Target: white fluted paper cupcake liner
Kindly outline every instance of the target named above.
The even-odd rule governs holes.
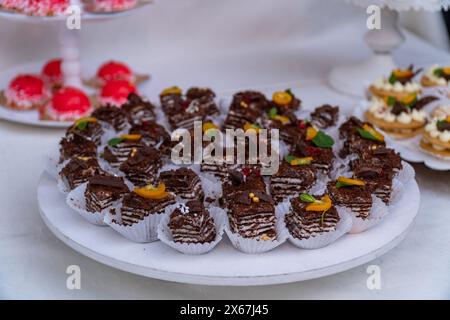
[[[108,213],[105,214],[104,219],[104,223],[108,225],[113,229],[124,237],[134,242],[141,243],[146,243],[156,241],[158,240],[157,230],[160,222],[162,218],[166,215],[171,213],[178,205],[174,204],[166,207],[163,213],[155,214],[151,214],[147,216],[139,222],[128,226],[121,225],[120,222],[121,221],[120,206],[117,208],[118,222],[113,222],[114,217]]]
[[[214,223],[216,231],[216,238],[214,241],[207,243],[199,244],[189,243],[191,244],[181,243],[173,241],[171,230],[168,226],[170,215],[168,214],[164,215],[161,220],[158,227],[158,238],[164,243],[174,249],[182,253],[187,254],[195,255],[204,254],[210,251],[222,240],[225,227],[226,223],[227,216],[225,210],[218,207],[211,207],[207,209],[214,220]]]
[[[353,223],[352,227],[349,233],[360,233],[380,223],[383,219],[389,212],[388,208],[384,202],[376,196],[372,195],[372,207],[368,218],[366,219],[358,218],[352,211],[351,215]]]
[[[277,240],[261,240],[245,238],[237,234],[232,232],[229,226],[229,223],[227,222],[225,230],[227,235],[231,242],[233,246],[238,250],[245,253],[252,254],[262,253],[270,251],[284,243],[288,237],[286,229],[283,227],[283,223],[282,219],[277,219],[276,228],[277,236]]]
[[[45,160],[45,171],[51,175],[54,179],[58,179],[60,170],[61,169],[60,156],[59,145],[58,143],[57,147],[52,148],[48,153]]]
[[[218,178],[211,174],[206,173],[202,173],[200,176],[201,181],[203,190],[204,191],[205,199],[207,198],[218,199],[222,196],[222,184],[219,178]]]
[[[316,249],[321,248],[327,246],[336,241],[351,230],[353,223],[350,210],[346,208],[340,207],[336,207],[340,218],[340,220],[337,224],[335,230],[316,235],[311,237],[307,239],[298,239],[292,236],[292,235],[288,230],[288,239],[290,243],[299,248],[304,249]]]
[[[391,207],[396,206],[399,202],[404,193],[404,189],[405,189],[404,185],[399,179],[395,178],[394,178],[392,182],[392,190],[389,203],[389,207]]]
[[[415,178],[415,171],[413,167],[408,163],[404,161],[402,161],[402,165],[403,167],[397,175],[396,177],[402,184],[406,184],[408,183]]]
[[[69,192],[66,198],[66,204],[86,220],[91,223],[96,225],[103,226],[107,226],[104,222],[104,217],[106,213],[110,210],[110,207],[105,209],[100,212],[90,212],[86,210],[86,205],[84,193],[86,189],[87,183],[83,183],[76,188]]]

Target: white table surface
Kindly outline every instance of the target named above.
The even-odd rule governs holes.
[[[412,231],[397,248],[368,264],[342,273],[320,279],[296,283],[263,287],[213,287],[179,284],[149,279],[106,267],[75,252],[53,236],[39,216],[36,198],[36,185],[44,164],[45,154],[50,147],[58,142],[63,130],[28,127],[0,121],[0,289],[0,298],[61,298],[80,299],[85,298],[186,299],[315,299],[450,298],[450,172],[434,172],[421,165],[414,165],[422,195],[421,209]],[[263,87],[282,82],[297,83],[304,88],[303,100],[309,105],[329,102],[341,105],[348,110],[355,101],[325,88],[325,77],[333,65],[367,57],[368,51],[360,41],[362,30],[356,22],[341,25],[339,29],[329,29],[327,33],[319,33],[307,43],[282,41],[271,47],[244,46],[230,50],[219,50],[214,54],[200,54],[196,59],[170,54],[171,59],[160,55],[143,60],[144,53],[120,47],[118,55],[152,72],[156,79],[150,96],[154,96],[162,86],[177,84],[183,86],[194,84],[209,85],[220,92],[245,87]],[[408,36],[407,43],[394,54],[399,63],[429,63],[448,60],[449,55],[431,47],[416,38]],[[23,48],[29,47],[30,43],[13,43],[8,48],[3,41],[0,47],[5,53],[0,61],[2,68],[26,62],[29,58]],[[78,265],[81,269],[81,290],[67,290],[65,269],[70,265]],[[381,290],[369,290],[366,285],[367,277],[366,269],[371,263],[381,267]],[[85,45],[93,60],[100,61],[106,57],[88,41]],[[1,21],[0,38],[12,32],[12,27]],[[41,44],[42,51],[48,56],[56,55],[45,44]],[[293,30],[283,30],[287,35]],[[197,67],[201,57],[201,68]]]

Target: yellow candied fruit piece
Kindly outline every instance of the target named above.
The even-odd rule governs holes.
[[[272,117],[272,119],[280,121],[283,125],[290,123],[290,121],[288,117],[280,115],[276,115]]]
[[[306,140],[309,141],[313,139],[318,133],[318,131],[313,127],[308,127],[307,130],[306,136]]]
[[[149,185],[142,188],[136,188],[135,187],[134,192],[140,196],[147,199],[156,199],[154,200],[162,199],[166,198],[169,194],[164,190],[166,190],[165,185],[163,182],[156,187]]]
[[[339,182],[344,183],[349,185],[360,186],[364,186],[366,184],[365,182],[361,180],[348,178],[341,176],[336,180]]]
[[[260,238],[261,240],[266,241],[270,240],[271,238],[265,234],[263,234]]]
[[[138,134],[124,134],[119,137],[125,140],[137,141],[138,140],[142,138],[142,135]]]
[[[80,118],[75,121],[74,124],[76,126],[81,123],[86,122],[97,122],[97,119],[93,117],[82,117],[84,118]]]
[[[211,129],[218,129],[218,128],[214,123],[210,122],[207,122],[203,123],[202,127],[202,131],[205,132]]]
[[[417,94],[416,93],[412,93],[408,95],[407,96],[400,100],[403,104],[410,104],[417,98]]]
[[[253,129],[251,130],[255,130],[256,133],[258,133],[260,128],[250,123],[245,123],[243,127],[244,131],[247,132],[247,131]]]
[[[285,106],[291,103],[292,99],[292,97],[289,93],[281,91],[278,91],[273,94],[273,101],[278,105]]]
[[[444,74],[449,75],[450,75],[450,67],[445,67],[441,70],[443,70]]]
[[[172,87],[167,88],[163,90],[160,94],[160,96],[163,96],[171,94],[182,94],[182,89],[176,86],[172,86]]]
[[[397,69],[393,71],[394,76],[398,78],[409,77],[413,75],[413,73],[410,69],[400,70],[402,69]]]
[[[384,137],[380,132],[369,125],[368,124],[364,124],[363,127],[363,129],[370,133],[373,136],[379,141],[384,141],[385,138]]]
[[[305,165],[309,164],[313,161],[313,157],[306,157],[302,158],[296,158],[290,161],[290,165]]]
[[[447,116],[445,120],[446,122],[450,123],[450,116]]]
[[[328,195],[324,195],[320,200],[317,200],[313,203],[306,206],[305,210],[308,211],[322,211],[322,212],[326,211],[330,209],[332,205],[332,202],[329,196]]]

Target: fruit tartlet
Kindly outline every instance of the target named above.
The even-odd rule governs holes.
[[[8,88],[3,91],[1,99],[3,104],[10,108],[18,110],[29,110],[41,108],[48,100],[49,94],[42,79],[38,76],[27,74],[23,74],[15,77],[9,84]]]
[[[388,78],[384,78],[377,80],[370,85],[368,90],[371,95],[382,98],[393,97],[399,100],[401,100],[409,96],[413,93],[418,94],[420,93],[422,89],[419,83],[413,81],[414,77],[422,70],[414,70],[412,65],[405,69],[397,69],[393,71]]]
[[[44,80],[48,87],[54,90],[60,89],[63,85],[63,81],[64,81],[63,77],[62,68],[61,70],[62,60],[60,59],[55,59],[48,61],[43,67],[41,73],[42,79]]]
[[[436,64],[436,65],[431,66],[422,77],[421,79],[421,83],[423,87],[447,86],[448,86],[450,79],[450,66],[448,66],[442,67]]]
[[[87,117],[92,113],[92,106],[89,98],[82,90],[72,87],[65,87],[55,92],[52,98],[44,107],[40,109],[40,120],[65,121],[74,121],[80,118]]]
[[[95,77],[92,78],[86,81],[86,85],[98,88],[102,88],[105,84],[111,81],[119,80],[123,80],[133,84],[137,85],[149,79],[149,75],[143,75],[135,74],[131,68],[126,64],[122,62],[116,61],[111,60],[106,62],[100,66],[96,73]]]
[[[374,98],[369,108],[365,113],[365,119],[372,124],[380,128],[394,138],[403,139],[414,137],[422,131],[427,122],[427,113],[422,109],[428,104],[437,99],[437,98],[429,96],[420,98],[414,93],[412,93],[400,100],[393,97],[389,97],[385,99]]]
[[[426,125],[422,138],[420,142],[420,147],[426,152],[437,157],[446,159],[450,159],[450,107],[441,107],[434,113],[433,118],[428,125]]]
[[[136,89],[133,84],[126,80],[115,80],[107,83],[102,87],[99,98],[99,105],[104,106],[110,105],[111,106],[119,107],[123,105],[128,102],[128,96],[133,93],[136,93]]]

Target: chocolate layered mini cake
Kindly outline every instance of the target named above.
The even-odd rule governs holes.
[[[276,231],[276,221],[275,210],[272,198],[265,192],[254,190],[249,190],[245,191],[237,192],[232,203],[230,203],[228,214],[231,231],[239,235],[244,238],[250,238],[260,240],[276,240],[277,236]]]
[[[126,112],[120,108],[112,106],[104,106],[99,108],[98,108],[92,113],[92,117],[94,117],[100,121],[104,122],[108,124],[113,127],[116,131],[120,131],[124,129],[128,123],[128,116]]]
[[[254,91],[244,91],[235,94],[230,105],[228,114],[225,120],[224,125],[225,128],[237,129],[241,129],[247,123],[253,124],[257,123],[262,114],[270,109],[270,103],[262,93]]]
[[[129,122],[133,124],[138,124],[144,121],[149,121],[156,120],[155,107],[153,104],[145,100],[135,93],[131,93],[128,97],[128,101],[120,108],[128,114]]]
[[[316,146],[313,142],[304,140],[297,140],[292,146],[290,150],[290,154],[296,159],[302,159],[311,158],[311,166],[320,171],[326,174],[329,173],[332,167],[335,157],[331,147],[320,147]]]
[[[129,192],[128,188],[125,184],[123,178],[110,175],[98,175],[89,178],[87,186],[85,192],[86,210],[89,212],[99,212],[109,207],[116,201],[122,198],[125,194]]]
[[[178,196],[182,198],[191,200],[196,199],[200,200],[204,198],[204,193],[202,187],[201,181],[199,177],[195,172],[190,169],[182,167],[178,169],[161,172],[159,177],[160,181],[164,183],[168,191],[175,193]]]
[[[220,112],[214,100],[215,94],[208,88],[190,88],[184,96],[179,92],[163,91],[160,96],[162,108],[166,115],[169,123],[173,129],[180,128],[190,129],[194,127],[194,121],[203,121],[209,118],[209,117],[218,116]]]
[[[345,122],[340,126],[339,131],[340,138],[345,140],[343,148],[340,152],[340,157],[345,157],[350,154],[354,153],[361,154],[368,150],[374,150],[380,147],[385,147],[384,137],[369,124],[360,120],[355,117],[351,117]]]
[[[79,185],[85,182],[87,182],[90,177],[98,175],[106,175],[107,173],[100,167],[96,158],[92,157],[73,157],[69,161],[62,169],[59,173],[60,176],[64,182],[70,189],[70,190],[74,189]]]
[[[165,155],[170,155],[171,148],[172,144],[171,138],[169,134],[164,127],[160,125],[154,121],[145,121],[141,123],[133,125],[128,132],[133,135],[138,134],[142,136],[142,141],[146,144],[159,150]]]
[[[147,147],[142,141],[142,136],[138,135],[123,135],[109,140],[108,145],[104,150],[102,155],[103,159],[107,161],[112,167],[117,168],[124,162],[127,160],[131,153],[136,151]]]
[[[330,181],[327,185],[327,189],[334,204],[351,209],[357,218],[366,219],[369,217],[372,206],[372,197],[369,189],[362,180],[349,179],[340,177],[337,181]]]
[[[246,167],[239,169],[232,169],[228,170],[227,176],[225,180],[222,185],[223,192],[222,197],[220,201],[224,207],[229,208],[235,200],[237,195],[243,191],[254,190],[262,192],[266,192],[266,185],[262,176],[260,175],[259,170]]]
[[[263,114],[262,119],[262,124],[264,128],[269,129],[278,129],[279,131],[280,138],[288,144],[292,144],[298,137],[301,133],[301,130],[299,126],[299,120],[291,110],[287,109],[277,105],[273,105],[267,112]]]
[[[162,166],[162,162],[160,158],[159,151],[152,147],[146,146],[142,148],[132,149],[132,150],[127,160],[120,165],[119,170],[125,173],[126,178],[136,186],[144,186],[155,182],[157,173]]]
[[[130,192],[123,197],[121,209],[121,224],[126,226],[130,226],[141,221],[146,217],[150,215],[159,214],[164,213],[166,207],[170,205],[175,204],[175,197],[172,193],[167,193],[165,197],[155,197],[153,198],[145,196],[144,194],[140,195],[135,192]]]
[[[339,107],[326,104],[316,108],[311,114],[311,120],[313,124],[319,128],[323,128],[323,129],[336,125],[336,124],[338,120],[339,111]]]
[[[102,127],[100,123],[98,122],[96,118],[90,118],[83,118],[78,120],[71,126],[67,129],[66,133],[66,137],[70,139],[75,135],[81,136],[93,142],[98,145],[101,143],[101,139],[104,132]]]
[[[402,168],[401,158],[398,153],[391,149],[382,147],[376,149],[367,151],[359,158],[350,163],[350,168],[353,170],[355,177],[364,180],[368,189],[375,195],[381,199],[386,203],[389,203],[392,190],[392,179]]]
[[[316,177],[316,170],[311,164],[296,165],[295,162],[291,165],[288,161],[283,161],[280,166],[278,172],[270,177],[270,192],[276,203],[280,202],[290,197],[297,196],[304,192],[306,192],[311,188],[315,181]]]
[[[65,137],[61,139],[60,144],[60,162],[70,159],[74,157],[96,157],[97,153],[97,147],[95,143],[78,134],[75,133],[69,137]]]
[[[189,201],[185,204],[182,204],[171,213],[168,225],[171,231],[173,240],[174,242],[185,243],[197,243],[199,244],[213,242],[216,238],[216,231],[214,221],[213,219],[200,201]]]
[[[331,202],[327,203],[330,197],[323,195],[312,196],[304,193],[301,197],[296,197],[291,200],[291,210],[285,217],[285,224],[290,233],[293,237],[301,240],[323,234],[323,233],[335,231],[340,218],[338,212]],[[313,203],[321,198],[323,203]]]

